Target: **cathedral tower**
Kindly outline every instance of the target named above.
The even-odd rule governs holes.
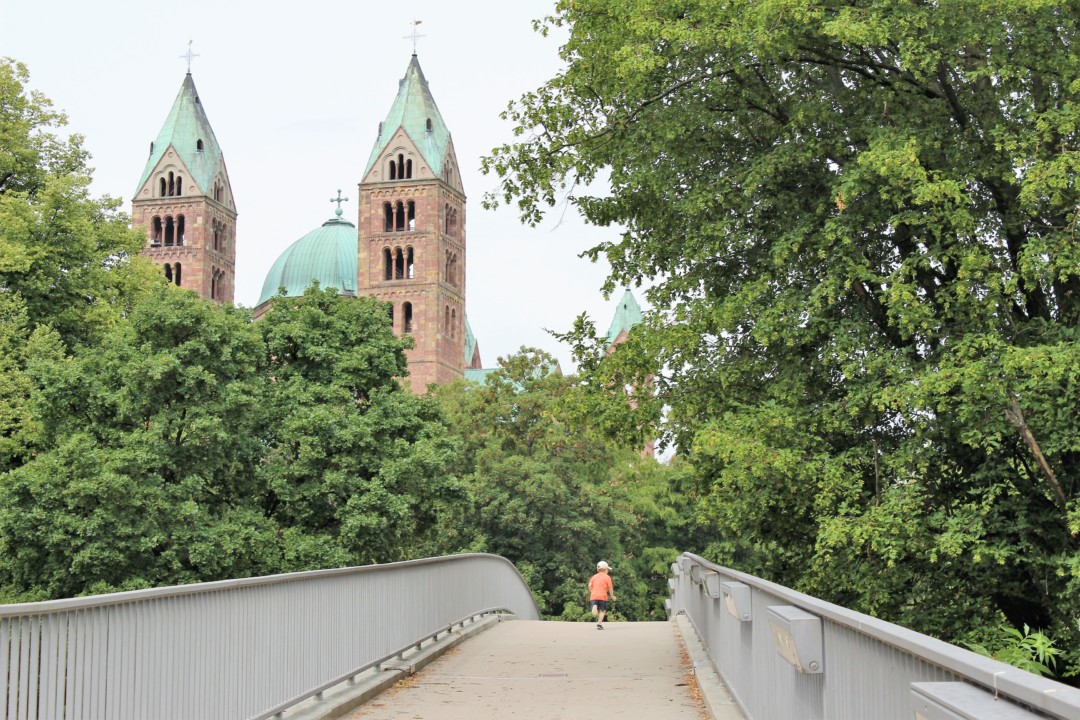
[[[163,269],[165,276],[176,285],[193,290],[209,300],[232,303],[234,298],[236,209],[221,150],[203,108],[189,72],[157,137],[150,145],[150,153],[133,200],[133,226],[146,228],[148,237],[144,253]]]
[[[407,353],[412,390],[422,393],[430,383],[446,384],[464,375],[466,334],[465,315],[465,197],[452,141],[414,53],[401,81],[397,96],[379,132],[359,186],[360,197],[358,222],[359,244],[357,292],[392,302],[391,317],[395,333],[412,335],[416,346]]]

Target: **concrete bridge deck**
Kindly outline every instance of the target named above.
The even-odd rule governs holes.
[[[621,720],[672,719],[702,720],[710,717],[700,695],[692,666],[677,625],[673,622],[605,623],[605,630],[597,630],[594,624],[514,620],[501,623],[455,647],[437,661],[345,717],[351,720],[404,719],[411,720],[471,720],[488,717],[515,717],[545,720],[609,717]]]

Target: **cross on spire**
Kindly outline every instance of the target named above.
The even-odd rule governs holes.
[[[341,208],[341,203],[350,200],[347,198],[343,198],[341,195],[341,189],[337,189],[337,198],[331,198],[329,202],[337,203],[338,207],[336,208],[335,213],[338,217],[342,216],[343,212]]]
[[[404,39],[411,39],[413,43],[413,55],[416,55],[417,45],[417,40],[425,36],[418,33],[418,27],[423,21],[416,19],[412,21],[412,32],[409,36],[404,36]]]
[[[189,39],[188,47],[187,51],[184,55],[178,56],[182,59],[187,59],[187,73],[190,74],[191,72],[191,63],[192,59],[200,55],[192,52],[192,48],[193,40]]]

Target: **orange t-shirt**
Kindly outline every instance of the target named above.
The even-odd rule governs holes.
[[[608,600],[609,593],[613,593],[613,583],[611,577],[606,573],[602,572],[598,572],[589,580],[590,600]]]

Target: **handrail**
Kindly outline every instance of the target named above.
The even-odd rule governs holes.
[[[314,571],[127,592],[109,595],[0,606],[0,720],[32,720],[58,718],[138,720],[149,717],[165,720],[263,717],[268,710],[277,711],[361,670],[451,626],[462,618],[499,608],[530,620],[540,617],[531,593],[515,567],[504,558],[482,553],[370,566]]]
[[[144,599],[188,595],[208,592],[307,580],[317,578],[377,572],[387,569],[451,562],[470,557],[484,557],[500,560],[516,571],[512,563],[501,556],[484,553],[464,553],[456,555],[416,559],[391,563],[314,570],[207,582],[119,592],[107,594],[27,603],[0,604],[0,619],[29,613],[39,614],[90,607],[124,604]]]
[[[1039,676],[902,627],[827,602],[771,582],[708,561],[696,555],[685,552],[673,566],[671,612],[686,612],[697,630],[713,662],[746,714],[758,720],[792,717],[912,719],[912,683],[937,682],[966,683],[984,689],[992,698],[1007,699],[1038,714],[1023,716],[1074,720],[1080,716],[1080,690]],[[785,633],[784,608],[793,608],[822,620],[817,632],[823,668],[798,667],[778,653],[775,646],[792,640]],[[726,583],[738,583],[749,588],[748,620],[737,617],[727,606],[736,604],[737,587]],[[798,695],[802,704],[793,716],[791,704],[778,694],[778,690]],[[969,717],[960,713],[941,717]]]

